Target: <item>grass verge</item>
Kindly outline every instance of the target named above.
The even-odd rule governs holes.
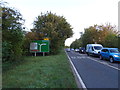
[[[63,49],[59,55],[54,55],[42,57],[43,56],[31,57],[33,56],[25,57],[24,59],[24,63],[20,63],[20,65],[17,65],[2,74],[2,87],[5,88],[77,88],[74,77],[71,70],[69,63],[67,59],[67,57]]]

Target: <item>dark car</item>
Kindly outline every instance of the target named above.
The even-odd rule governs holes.
[[[79,49],[76,49],[73,51],[78,52],[79,52]]]
[[[70,52],[70,48],[67,48],[66,51],[69,52]]]
[[[79,52],[82,53],[86,53],[86,51],[84,47],[80,47]]]
[[[120,61],[120,53],[117,48],[103,48],[100,53],[100,59],[102,60],[103,59],[107,59],[112,63],[115,61]]]
[[[120,52],[120,49],[117,50]]]

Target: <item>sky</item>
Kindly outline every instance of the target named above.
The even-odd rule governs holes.
[[[68,23],[72,26],[74,34],[71,38],[69,38],[65,41],[65,45],[70,46],[71,43],[75,40],[79,38],[80,38],[80,32],[84,32],[84,28],[89,28],[87,27],[92,26],[96,24],[99,25],[107,23],[112,23],[110,24],[118,26],[118,3],[120,0],[2,0],[8,2],[8,6],[13,7],[19,11],[22,15],[25,20],[25,25],[26,29],[24,30],[29,31],[33,28],[33,23],[37,16],[41,14],[41,12],[44,13],[48,12],[46,11],[51,11],[52,13],[56,13],[56,15],[63,16],[65,17]]]

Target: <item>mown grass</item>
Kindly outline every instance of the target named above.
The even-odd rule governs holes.
[[[60,51],[62,52],[58,55],[44,56],[46,57],[41,56],[33,57],[32,56],[26,57],[24,59],[24,63],[19,63],[21,64],[17,65],[6,71],[2,74],[2,87],[5,88],[77,88],[74,77],[71,70],[69,63],[67,59],[67,57],[64,51]]]

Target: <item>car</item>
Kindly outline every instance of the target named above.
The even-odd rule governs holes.
[[[75,51],[73,50],[75,49],[71,48],[72,51]]]
[[[99,56],[99,53],[103,47],[101,44],[87,44],[86,47],[86,52],[88,56],[90,55],[95,56]]]
[[[98,57],[102,60],[103,59],[107,59],[112,63],[116,61],[120,61],[120,51],[119,53],[118,48],[103,48],[100,52],[100,56]]]
[[[86,51],[84,47],[80,47],[79,49],[79,53],[86,53]]]
[[[117,50],[120,52],[120,49]]]
[[[75,52],[79,52],[79,49],[75,49]]]
[[[70,48],[67,48],[66,51],[69,52],[70,52]]]

